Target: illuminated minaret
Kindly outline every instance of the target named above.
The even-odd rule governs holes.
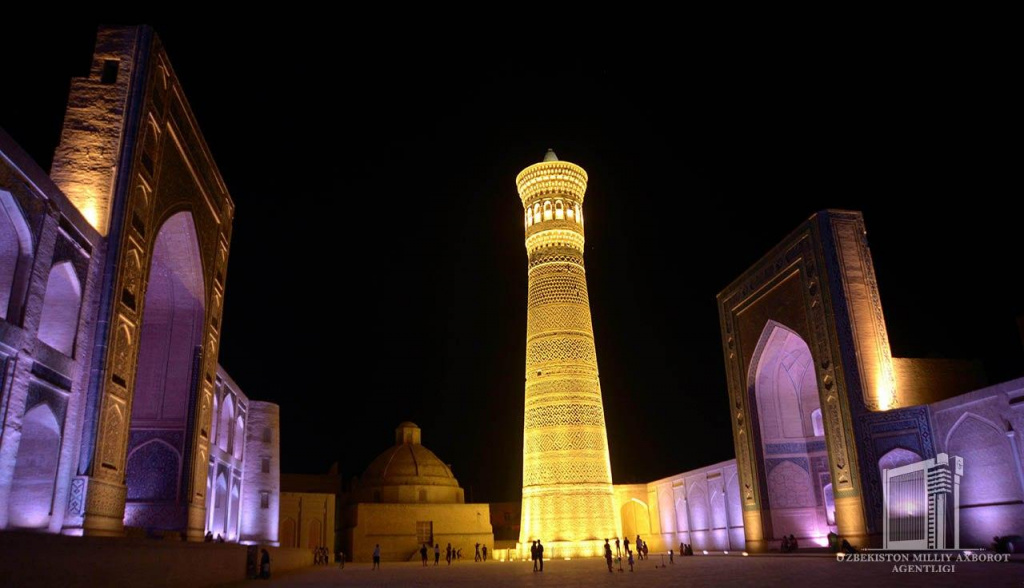
[[[583,258],[584,224],[582,208],[588,177],[584,169],[574,164],[559,160],[550,149],[542,162],[527,167],[515,179],[523,205],[529,280],[527,330],[522,520],[519,551],[525,557],[533,540],[540,539],[545,546],[544,558],[602,555],[605,538],[615,538],[619,526],[615,512],[610,462]]]

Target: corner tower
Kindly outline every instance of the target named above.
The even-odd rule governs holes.
[[[517,176],[516,184],[523,205],[529,280],[526,363],[522,523],[519,549],[526,556],[531,542],[539,538],[545,545],[545,557],[595,556],[602,554],[604,539],[618,536],[609,454],[583,258],[584,238],[583,202],[589,176],[582,167],[559,159],[550,149],[542,162],[527,167]]]

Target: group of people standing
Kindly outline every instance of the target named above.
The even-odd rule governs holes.
[[[330,554],[328,548],[322,546],[314,548],[314,565],[330,565]]]
[[[453,548],[450,542],[448,543],[445,550],[445,558],[448,565],[450,566],[453,560],[461,559],[461,548]],[[475,544],[475,561],[486,561],[488,552],[487,545]],[[419,551],[421,557],[422,567],[428,567],[428,554],[431,549],[428,543],[423,543]],[[434,566],[438,566],[440,558],[440,548],[439,544],[435,544],[432,549],[434,554]]]
[[[531,551],[531,558],[533,562],[533,572],[543,572],[543,557],[544,547],[539,539],[533,542],[530,549]]]
[[[629,539],[625,538],[622,544],[617,537],[615,540],[615,561],[621,570],[622,547],[626,548],[625,549],[627,560],[631,573],[635,564],[634,553]],[[637,559],[647,559],[649,554],[649,548],[646,542],[642,540],[641,536],[637,535],[633,547],[635,551]],[[609,539],[605,539],[604,555],[610,573],[613,571],[613,559],[611,547]]]

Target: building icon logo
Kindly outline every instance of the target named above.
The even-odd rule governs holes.
[[[964,469],[964,461],[962,457],[939,453],[936,457],[896,468],[882,470],[883,494],[883,550],[926,550],[959,549],[959,488]]]

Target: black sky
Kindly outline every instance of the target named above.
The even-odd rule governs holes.
[[[1021,283],[1020,130],[1013,83],[997,38],[971,45],[862,38],[843,44],[726,52],[723,45],[649,47],[560,37],[518,45],[513,37],[280,23],[239,26],[155,23],[238,208],[228,274],[221,361],[249,397],[281,404],[283,471],[317,473],[337,460],[346,476],[357,474],[392,441],[395,424],[408,419],[422,426],[425,445],[447,461],[475,500],[517,499],[521,482],[526,260],[515,175],[550,148],[588,170],[586,263],[615,482],[647,481],[733,457],[715,294],[814,211],[829,207],[864,211],[894,355],[982,358],[992,382],[1019,376],[1024,368],[1015,318],[1024,311]],[[96,23],[22,24],[1,34],[0,124],[47,169],[57,143],[70,77],[87,74]]]

